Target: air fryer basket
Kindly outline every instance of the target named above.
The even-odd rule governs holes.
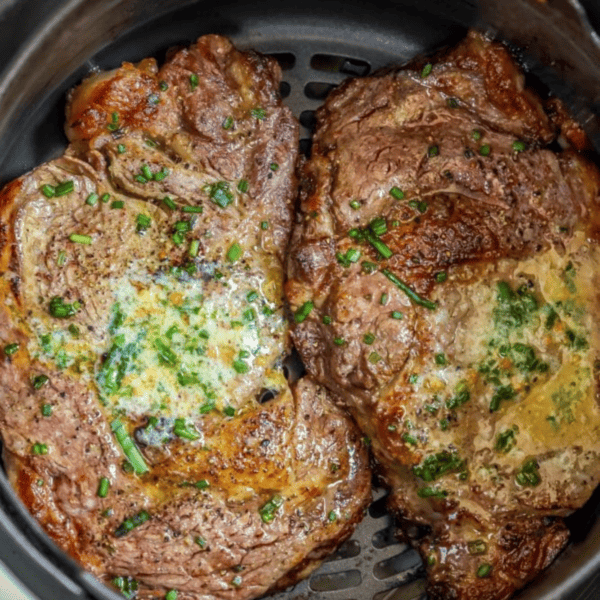
[[[151,55],[161,58],[169,46],[188,43],[206,32],[229,35],[240,48],[253,48],[275,56],[284,69],[284,81],[280,92],[301,122],[301,149],[309,153],[314,110],[321,104],[330,90],[348,76],[362,76],[390,63],[401,64],[415,56],[458,41],[470,26],[479,27],[514,45],[534,81],[565,100],[600,152],[600,43],[577,0],[401,0],[383,2],[304,0],[300,2],[241,0],[214,2],[183,0],[70,0],[48,2],[44,0],[0,1],[0,184],[61,153],[67,143],[62,130],[65,92],[94,68],[110,68]],[[370,511],[353,536],[309,579],[273,598],[280,600],[420,600],[424,599],[424,573],[418,554],[396,538],[392,521],[385,511],[385,491],[376,489]],[[122,596],[110,591],[58,550],[17,500],[4,475],[0,471],[0,559],[41,600],[114,600]],[[546,572],[517,596],[519,600],[591,600],[600,596],[600,492],[570,520],[572,543]]]

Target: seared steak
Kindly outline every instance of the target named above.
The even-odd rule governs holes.
[[[6,469],[21,499],[57,543],[100,578],[113,583],[129,597],[163,598],[168,590],[178,590],[178,599],[252,598],[292,583],[315,567],[356,526],[370,497],[370,475],[362,435],[322,388],[305,380],[289,387],[281,363],[289,349],[288,325],[283,312],[283,255],[291,227],[298,124],[278,98],[279,68],[273,60],[251,53],[240,53],[222,37],[207,35],[190,48],[174,53],[159,71],[153,59],[92,76],[71,94],[66,126],[71,143],[64,156],[39,167],[6,186],[0,195],[1,337],[4,350],[0,366],[0,420]]]
[[[430,599],[505,599],[549,564],[566,542],[568,533],[561,519],[588,500],[600,477],[600,413],[598,393],[600,254],[598,220],[600,177],[597,169],[572,150],[554,152],[547,147],[557,138],[560,110],[548,116],[540,99],[524,88],[523,77],[505,48],[472,33],[461,45],[432,62],[347,82],[334,91],[317,114],[312,156],[302,169],[300,211],[293,237],[286,290],[297,320],[292,336],[310,374],[332,391],[339,404],[348,407],[370,439],[383,476],[391,489],[390,506],[402,522],[424,526],[425,536],[415,541],[427,565]],[[571,122],[565,123],[572,139],[582,138]]]

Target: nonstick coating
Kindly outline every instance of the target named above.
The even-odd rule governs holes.
[[[600,45],[576,0],[554,0],[551,7],[536,0],[429,0],[399,0],[395,2],[327,1],[278,2],[141,0],[0,1],[0,185],[64,151],[67,142],[62,129],[66,92],[93,69],[111,69],[126,59],[133,62],[150,55],[161,60],[170,46],[187,44],[206,32],[229,35],[238,47],[274,54],[284,68],[283,96],[301,122],[301,149],[308,153],[314,110],[321,104],[329,91],[346,77],[364,75],[389,64],[399,64],[459,40],[471,25],[487,30],[522,50],[521,59],[535,85],[561,96],[584,125],[596,147],[600,151]],[[353,537],[308,580],[278,596],[275,600],[421,600],[425,598],[423,570],[417,553],[395,539],[392,521],[385,511],[383,490],[375,490],[373,506]],[[98,600],[123,598],[103,586],[55,547],[13,494],[4,474],[0,471],[0,558],[40,600]],[[572,544],[541,577],[515,597],[521,600],[593,600],[600,596],[600,492],[571,519]]]

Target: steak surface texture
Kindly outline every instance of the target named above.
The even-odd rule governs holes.
[[[391,489],[389,506],[404,525],[419,525],[424,534],[414,540],[427,566],[431,600],[505,600],[550,563],[568,540],[563,518],[585,503],[600,481],[598,381],[599,336],[598,213],[600,178],[597,168],[570,147],[567,141],[581,142],[582,134],[555,100],[546,105],[524,85],[524,78],[506,48],[472,32],[460,45],[427,63],[349,81],[333,91],[317,114],[311,158],[301,168],[301,202],[291,246],[286,291],[296,318],[292,336],[310,375],[330,389],[339,404],[348,408],[371,441],[383,480]]]
[[[129,598],[164,598],[168,590],[177,590],[179,600],[255,598],[303,578],[354,529],[370,499],[370,470],[362,434],[322,388],[307,380],[288,385],[282,363],[290,348],[288,325],[283,310],[283,260],[292,222],[298,125],[279,98],[280,68],[274,60],[254,53],[240,53],[222,36],[204,36],[192,47],[172,53],[160,70],[153,59],[90,76],[70,94],[67,111],[67,152],[10,183],[0,193],[1,340],[4,350],[0,364],[0,417],[5,467],[20,498],[57,544],[103,581],[117,586]]]

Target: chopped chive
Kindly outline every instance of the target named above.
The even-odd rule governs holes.
[[[407,204],[412,208],[417,210],[422,214],[426,212],[428,207],[427,203],[423,201],[412,200]]]
[[[492,570],[492,566],[489,564],[485,563],[481,565],[480,565],[478,569],[476,574],[478,578],[485,578],[489,576]]]
[[[335,345],[340,346],[344,345],[345,344],[345,340],[343,338],[337,337],[333,339]]]
[[[263,230],[267,230],[269,227],[269,225],[267,221],[262,221],[261,224],[261,229]]]
[[[92,193],[87,197],[86,202],[86,204],[90,206],[94,206],[98,203],[99,195],[96,193]]]
[[[222,125],[223,129],[227,130],[231,129],[234,123],[234,120],[232,116],[229,116],[224,120]]]
[[[243,253],[242,249],[239,244],[235,241],[230,247],[226,255],[227,259],[231,262],[235,262],[241,257]]]
[[[41,412],[42,416],[47,417],[51,417],[53,408],[51,404],[43,404],[41,408]]]
[[[367,240],[379,253],[383,258],[388,259],[393,255],[392,250],[381,240],[377,237],[371,232],[365,229],[365,236]]]
[[[165,596],[165,600],[177,600],[178,596],[178,594],[177,590],[173,589],[172,589],[168,591]]]
[[[132,465],[136,474],[140,475],[145,473],[149,470],[143,456],[130,435],[127,432],[124,425],[119,419],[116,419],[111,422],[110,426],[118,442],[127,458]]]
[[[44,375],[45,374],[41,374],[36,376],[32,379],[32,385],[35,390],[38,390],[48,383],[49,379],[48,376]]]
[[[194,73],[195,74],[190,75],[189,79],[190,85],[191,90],[194,91],[198,85],[199,84],[199,80],[198,75]]]
[[[242,360],[235,360],[232,364],[233,367],[236,372],[240,374],[247,373],[250,369],[249,365]]]
[[[314,308],[314,301],[307,301],[301,306],[297,309],[294,315],[294,319],[296,323],[302,323],[308,316]]]
[[[175,202],[168,196],[165,196],[162,200],[163,203],[171,210],[176,210],[177,206]]]
[[[193,206],[187,205],[182,207],[182,211],[185,213],[194,214],[202,214],[203,212],[203,207],[201,206]]]
[[[388,301],[389,295],[386,293],[382,293],[380,299],[380,304],[382,305],[386,305]]]
[[[149,138],[146,138],[145,140],[145,144],[149,147],[155,148],[156,146],[157,148],[157,144],[153,139]]]
[[[159,89],[164,92],[165,91],[169,88],[168,83],[164,81],[160,81],[159,84]]]
[[[206,548],[207,544],[207,541],[203,538],[199,536],[197,536],[194,538],[194,542],[203,549]]]
[[[375,340],[375,335],[369,332],[365,334],[363,338],[363,342],[368,345],[372,345]]]
[[[376,352],[374,351],[370,353],[368,359],[371,364],[375,364],[379,362],[381,360],[381,356]]]
[[[226,416],[233,417],[235,414],[235,408],[231,406],[226,406],[223,410],[223,412]]]
[[[138,513],[124,520],[118,528],[114,532],[115,537],[121,537],[125,535],[135,528],[141,525],[149,520],[150,516],[148,512],[143,510]]]
[[[107,496],[109,489],[110,483],[108,478],[106,477],[101,477],[99,481],[97,492],[97,496],[101,498],[105,498]]]
[[[55,188],[52,186],[48,184],[41,186],[40,190],[44,196],[48,197],[46,198],[51,198],[55,196]]]
[[[517,140],[512,143],[512,149],[516,152],[521,152],[525,151],[527,146],[525,142],[520,140]]]
[[[275,495],[259,509],[259,513],[263,522],[267,524],[272,522],[275,518],[275,514],[279,508],[283,505],[284,500],[280,495]]]
[[[359,201],[354,199],[355,200],[353,200],[349,202],[349,206],[354,210],[356,210],[360,209],[361,205]]]
[[[409,297],[413,302],[430,310],[434,310],[437,308],[437,304],[427,299],[420,296],[405,283],[395,276],[392,272],[387,269],[384,269],[380,272]]]
[[[19,348],[19,344],[17,343],[13,343],[6,345],[4,348],[4,352],[6,356],[11,356],[15,354],[17,352]]]
[[[277,171],[279,169],[279,165],[277,163],[273,162],[274,163],[271,163],[269,167],[271,171]]]
[[[475,141],[479,141],[482,137],[482,133],[480,130],[476,129],[474,129],[471,134],[472,139]]]
[[[399,188],[396,185],[389,190],[390,195],[396,199],[399,200],[403,199],[405,196],[404,191]]]
[[[145,184],[148,182],[148,179],[142,175],[141,174],[137,174],[136,176],[135,174],[134,180],[138,182],[138,183]]]
[[[255,290],[251,290],[246,296],[247,303],[248,302],[252,302],[257,299],[258,299],[258,294]]]
[[[398,320],[402,319],[403,317],[403,313],[399,311],[392,311],[391,316],[391,318]]]
[[[111,204],[111,208],[114,209],[120,209],[124,208],[124,201],[116,200],[118,201],[113,201]]]
[[[488,144],[483,144],[479,149],[479,153],[480,155],[485,157],[489,156],[489,155],[491,151],[491,146]]]
[[[111,122],[116,124],[117,123],[119,122],[119,116],[118,112],[113,112],[111,115]]]
[[[88,245],[92,244],[92,236],[74,233],[70,234],[69,238],[71,242],[78,243]]]
[[[110,198],[110,194],[108,193],[106,193],[102,195],[101,198],[100,198],[103,203],[107,203],[108,202]]]
[[[238,182],[237,186],[237,190],[242,193],[244,193],[248,191],[249,187],[249,183],[246,179],[242,179]]]
[[[210,484],[208,480],[204,479],[197,481],[194,485],[197,489],[202,490],[206,489],[210,487]]]
[[[444,353],[439,353],[435,355],[434,359],[436,364],[440,366],[444,366],[447,365],[447,361],[446,357]]]
[[[377,270],[377,264],[370,261],[362,261],[361,264],[362,269],[366,274],[370,274]]]
[[[46,444],[40,443],[35,443],[32,447],[32,453],[35,455],[46,455],[48,452],[48,448]]]
[[[421,78],[425,78],[431,74],[433,67],[432,63],[427,63],[423,68],[421,74]]]
[[[439,148],[437,145],[433,145],[429,147],[427,153],[428,157],[434,157],[439,155]]]
[[[188,233],[191,229],[191,225],[190,221],[180,220],[182,221],[177,221],[174,225],[174,229],[179,232],[183,234]]]
[[[118,154],[122,154],[126,152],[126,146],[123,144],[118,144],[117,146],[117,150]]]
[[[337,519],[337,513],[333,510],[329,512],[328,517],[328,521],[332,523],[336,521]]]
[[[266,110],[262,108],[258,107],[250,110],[250,115],[259,120],[264,120],[266,116]]]
[[[58,254],[56,264],[57,262],[57,266],[62,267],[66,262],[66,252],[62,249]]]
[[[241,575],[237,575],[232,579],[231,584],[235,587],[240,587],[242,584],[243,579],[242,579]]]
[[[402,440],[407,443],[411,445],[416,445],[418,444],[418,440],[414,437],[407,433],[402,434]]]
[[[152,220],[150,216],[141,213],[137,215],[136,221],[137,227],[137,231],[140,232],[144,231],[150,227]]]
[[[442,271],[435,274],[435,281],[438,283],[442,283],[446,281],[447,279],[447,273]]]
[[[183,234],[179,232],[175,232],[172,236],[172,240],[176,245],[180,245],[184,242],[184,238]]]
[[[55,196],[57,197],[65,195],[73,191],[74,189],[74,182],[70,180],[62,182],[55,187]]]
[[[170,173],[169,169],[168,168],[163,166],[160,171],[154,174],[154,180],[158,182],[163,181]]]
[[[459,102],[457,98],[452,97],[447,99],[447,106],[450,108],[458,108],[459,106]]]
[[[327,325],[331,324],[332,320],[331,316],[327,315],[323,315],[322,320],[323,324]]]
[[[200,438],[200,436],[197,432],[193,426],[188,426],[185,421],[185,419],[179,418],[180,419],[175,419],[173,431],[174,435],[181,438],[189,440],[194,441]]]
[[[49,303],[49,312],[53,317],[62,318],[67,318],[73,316],[77,313],[81,306],[80,302],[76,301],[72,303],[66,303],[62,297],[54,296]]]
[[[229,189],[229,184],[225,181],[219,181],[208,186],[208,191],[211,201],[224,209],[232,203],[235,198]]]
[[[73,323],[72,323],[68,326],[68,330],[71,335],[75,338],[79,338],[80,335],[80,331],[78,327]]]
[[[189,251],[189,255],[192,257],[196,257],[198,256],[199,248],[199,239],[195,239],[191,241]]]
[[[140,169],[142,176],[148,180],[153,180],[154,176],[148,164],[143,164]]]
[[[369,223],[369,228],[375,235],[379,237],[387,232],[387,224],[386,220],[382,217],[378,217],[374,219]]]
[[[352,263],[357,263],[361,256],[361,252],[358,249],[354,248],[349,248],[347,252],[346,253],[345,258]]]

